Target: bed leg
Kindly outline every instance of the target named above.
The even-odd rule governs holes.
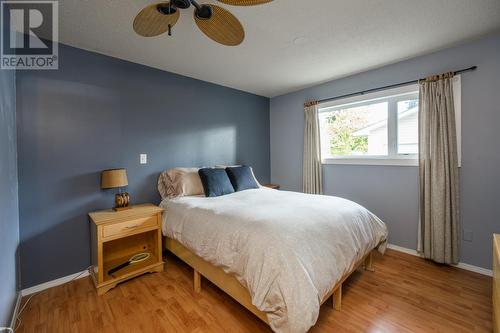
[[[201,274],[195,270],[194,271],[194,290],[196,293],[200,293],[201,291]]]
[[[342,297],[342,284],[341,284],[334,293],[333,296],[333,308],[338,311],[342,310],[341,309]]]
[[[375,270],[373,264],[373,252],[370,252],[366,258],[364,264],[364,269],[367,271],[374,272]]]

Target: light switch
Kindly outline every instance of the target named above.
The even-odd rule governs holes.
[[[140,154],[140,164],[147,164],[147,154]]]

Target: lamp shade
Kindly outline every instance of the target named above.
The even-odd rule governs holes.
[[[114,169],[106,170],[102,171],[101,176],[101,189],[106,189],[123,187],[128,185],[128,181],[126,171],[123,167],[122,169]]]

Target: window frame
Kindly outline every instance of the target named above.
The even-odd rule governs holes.
[[[346,156],[328,157],[322,158],[322,164],[336,164],[359,165],[383,165],[406,166],[418,166],[418,154],[398,154],[398,130],[397,103],[408,99],[408,94],[418,98],[419,87],[417,83],[400,87],[387,89],[367,94],[363,94],[320,104],[318,107],[318,114],[328,112],[332,109],[335,109],[353,104],[359,105],[376,103],[378,101],[388,101],[388,155],[382,155]]]

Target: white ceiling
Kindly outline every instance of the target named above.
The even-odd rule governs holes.
[[[212,41],[199,31],[192,18],[192,9],[184,10],[170,38],[165,34],[157,37],[146,38],[136,35],[132,28],[133,19],[140,9],[155,2],[148,0],[60,0],[60,41],[66,44],[172,72],[265,96],[272,97],[351,74],[430,52],[500,29],[500,0],[276,0],[268,4],[251,7],[220,6],[230,9],[240,20],[246,29],[246,40],[238,47],[226,47]],[[213,0],[199,2],[218,3]]]

